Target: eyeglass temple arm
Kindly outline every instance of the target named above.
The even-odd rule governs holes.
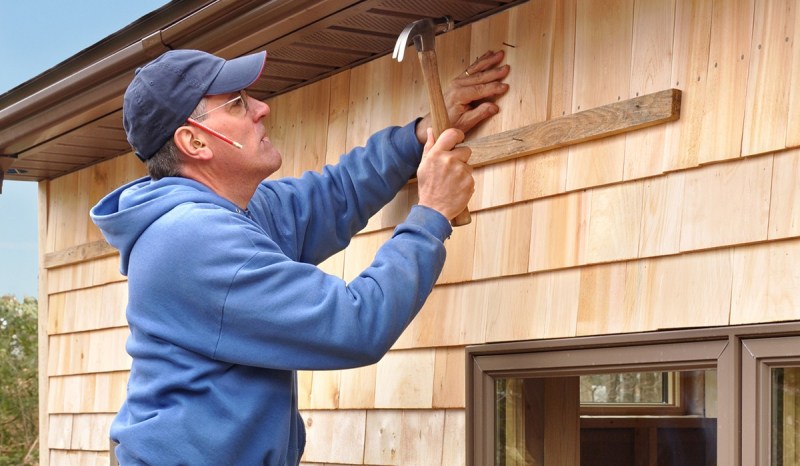
[[[239,149],[243,149],[243,145],[216,131],[192,118],[188,118],[186,122],[191,125],[201,129],[207,132],[213,136]]]

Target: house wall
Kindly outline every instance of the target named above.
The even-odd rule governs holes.
[[[436,38],[442,77],[455,76],[486,49],[505,49],[511,91],[497,101],[503,112],[471,134],[472,139],[669,88],[683,90],[679,121],[475,169],[476,191],[470,205],[474,222],[455,231],[447,244],[448,260],[441,278],[419,316],[379,364],[354,370],[300,373],[301,404],[309,437],[304,462],[347,464],[464,464],[465,345],[489,342],[792,320],[800,316],[800,188],[800,15],[793,0],[536,0]],[[107,429],[124,396],[130,358],[124,353],[126,288],[115,253],[85,260],[78,256],[64,265],[42,265],[42,464],[86,464],[107,462]],[[285,157],[279,176],[292,176],[337,160],[339,153],[364,143],[369,134],[389,124],[403,124],[427,109],[421,76],[412,54],[401,65],[385,57],[271,100],[270,135]],[[102,195],[144,172],[136,157],[128,155],[40,185],[43,252],[55,255],[102,240],[86,213]],[[416,185],[412,182],[341,252],[320,267],[348,281],[366,266],[416,199]]]

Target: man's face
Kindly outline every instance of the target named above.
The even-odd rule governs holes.
[[[235,170],[245,178],[257,176],[259,180],[266,178],[280,168],[282,160],[279,152],[268,138],[263,120],[269,115],[270,110],[267,104],[249,96],[244,90],[236,93],[208,96],[206,106],[209,110],[206,114],[203,124],[242,145],[240,149],[218,138],[209,138],[209,144],[214,151],[215,157],[221,157],[226,169]]]

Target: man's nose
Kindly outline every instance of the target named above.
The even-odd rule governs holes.
[[[266,103],[252,97],[248,96],[249,102],[248,101],[249,108],[253,109],[253,115],[255,120],[257,121],[269,115],[270,111],[270,107]]]

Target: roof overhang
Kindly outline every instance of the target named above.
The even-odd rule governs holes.
[[[169,49],[190,48],[203,50],[230,58],[266,49],[270,52],[265,75],[251,89],[253,96],[263,99],[288,91],[381,56],[392,50],[398,35],[407,24],[419,18],[451,15],[458,27],[527,0],[175,0],[30,81],[0,96],[0,164],[6,179],[38,181],[55,178],[131,151],[122,128],[122,97],[135,69]]]

